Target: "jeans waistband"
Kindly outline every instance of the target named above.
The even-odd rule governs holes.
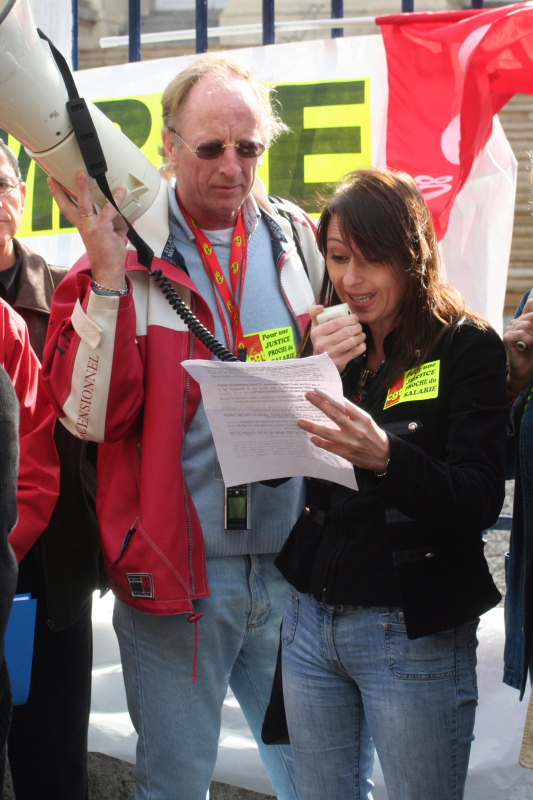
[[[350,604],[328,604],[323,602],[319,602],[318,605],[331,613],[339,614],[350,613],[362,611],[367,611],[371,609],[379,609],[382,616],[388,616],[392,611],[397,610],[400,617],[403,617],[403,611],[404,610],[390,607],[386,607],[370,606]]]

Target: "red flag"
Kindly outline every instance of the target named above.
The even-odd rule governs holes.
[[[515,93],[533,94],[533,1],[494,9],[403,14],[377,17],[377,23],[381,26],[387,55],[389,90],[387,141],[387,164],[411,174],[423,192],[432,212],[438,238],[444,237],[455,197],[468,178],[476,159],[492,134],[492,118]]]

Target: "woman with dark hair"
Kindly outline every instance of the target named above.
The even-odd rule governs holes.
[[[315,353],[327,352],[341,371],[346,400],[344,413],[310,391],[306,398],[335,423],[335,429],[300,419],[299,426],[310,433],[315,445],[344,457],[354,465],[359,491],[317,480],[308,481],[307,504],[276,562],[291,587],[282,630],[283,678],[288,725],[295,760],[298,800],[371,800],[374,746],[380,759],[390,800],[460,800],[463,796],[477,701],[476,674],[477,617],[500,600],[483,555],[482,531],[497,519],[504,496],[504,462],[508,408],[503,343],[489,325],[466,308],[460,294],[441,283],[439,251],[428,207],[411,177],[380,168],[352,172],[326,205],[319,224],[318,245],[326,259],[327,271],[308,340]],[[340,302],[349,304],[352,314],[317,325],[317,313]]]

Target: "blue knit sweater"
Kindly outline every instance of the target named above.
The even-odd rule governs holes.
[[[225,531],[224,526],[224,485],[203,403],[201,402],[185,438],[182,456],[184,473],[203,529],[207,557],[215,557],[263,553],[278,553],[303,508],[305,496],[303,478],[294,478],[275,489],[258,483],[251,484],[251,526],[249,531]],[[268,227],[261,218],[255,202],[250,198],[247,202],[245,218],[249,239],[246,277],[240,312],[245,335],[267,330],[292,327],[296,346],[299,334],[281,293],[279,279],[273,257]],[[215,336],[225,344],[224,334],[218,313],[213,289],[198,252],[194,237],[183,217],[175,198],[175,184],[169,184],[169,223],[175,246],[183,256],[191,279],[210,306],[215,320]],[[220,265],[229,282],[230,245],[211,237]]]

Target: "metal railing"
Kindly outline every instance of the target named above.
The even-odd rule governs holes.
[[[282,32],[289,32],[309,30],[331,27],[332,32],[341,30],[341,36],[344,28],[337,28],[339,17],[326,19],[299,20],[283,22],[278,22],[274,24],[275,31]],[[207,38],[218,38],[222,36],[246,36],[263,33],[264,28],[262,23],[214,27],[207,28]],[[141,34],[141,44],[150,44],[177,41],[185,41],[195,39],[197,32],[193,28],[189,29]],[[110,48],[127,46],[129,42],[129,36],[122,36],[102,37],[99,44],[103,48]],[[345,25],[373,25],[376,17],[370,16],[342,18]]]
[[[208,0],[195,0],[196,24],[194,29],[141,35],[141,0],[128,0],[129,10],[129,31],[127,36],[105,37],[101,40],[101,47],[112,47],[129,46],[129,62],[141,60],[142,44],[178,41],[196,40],[196,53],[202,53],[208,51],[208,39],[227,35],[240,36],[262,33],[262,41],[263,45],[274,44],[276,31],[281,32],[311,30],[317,28],[331,28],[331,38],[338,38],[344,36],[344,27],[338,27],[338,21],[342,19],[345,25],[361,25],[374,23],[375,17],[344,17],[344,0],[331,0],[331,19],[311,20],[275,23],[275,0],[262,0],[262,24],[229,26],[208,28]],[[75,70],[79,67],[79,0],[72,0],[72,63]],[[401,11],[407,13],[415,11],[414,0],[401,0]],[[481,9],[484,5],[484,0],[471,0],[472,9]]]
[[[72,0],[72,50],[71,57],[73,70],[77,70],[79,66],[79,4],[78,0]]]

